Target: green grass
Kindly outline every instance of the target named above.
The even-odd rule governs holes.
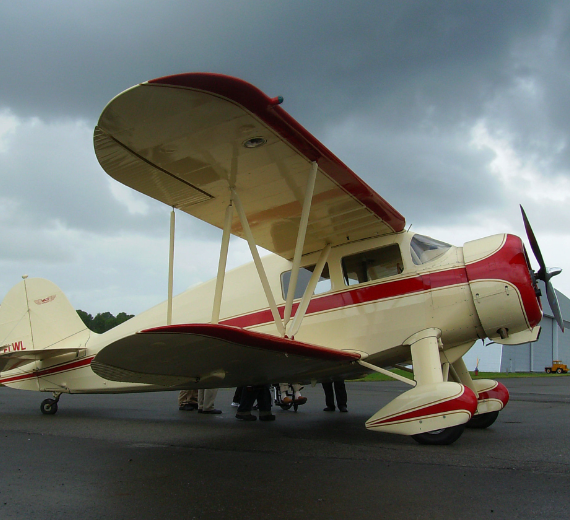
[[[569,376],[570,374],[549,374],[538,372],[531,372],[533,373],[523,372],[508,373],[504,372],[480,372],[476,377],[472,371],[470,373],[473,379],[521,378],[526,377],[560,377]],[[394,381],[396,380],[380,373],[375,372],[364,377],[352,381],[359,382],[382,381]],[[390,371],[410,379],[413,379],[413,374],[398,369],[394,369]]]

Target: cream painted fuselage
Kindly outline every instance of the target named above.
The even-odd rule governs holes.
[[[499,235],[468,243],[463,247],[450,247],[442,256],[419,265],[412,260],[410,245],[414,233],[402,232],[334,247],[327,260],[331,289],[314,296],[295,339],[306,343],[361,353],[362,359],[381,367],[411,361],[408,338],[422,330],[435,328],[441,331],[442,359],[452,363],[463,355],[480,338],[490,337],[498,341],[514,343],[528,341],[541,317],[541,309],[522,242],[512,235]],[[162,303],[104,334],[86,334],[78,345],[86,349],[80,357],[74,354],[35,362],[1,374],[0,383],[19,389],[76,393],[106,393],[169,390],[173,389],[144,384],[120,383],[106,380],[93,373],[89,364],[102,348],[137,331],[166,325],[167,303]],[[248,264],[228,272],[225,278],[220,323],[274,335],[278,334],[254,265]],[[392,245],[399,245],[402,263],[397,274],[354,285],[347,285],[342,268],[342,259],[359,252]],[[174,298],[172,324],[210,323],[216,281],[212,280],[188,290]],[[281,283],[282,273],[291,270],[291,262],[271,254],[262,260],[281,315],[285,304]],[[319,252],[304,256],[302,266],[315,265]],[[355,365],[354,374],[363,373],[363,367]]]

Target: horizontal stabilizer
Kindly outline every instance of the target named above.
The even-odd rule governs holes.
[[[5,346],[6,347],[0,347],[0,372],[7,371],[16,368],[34,361],[44,360],[67,354],[74,353],[78,354],[85,352],[86,348],[57,348],[37,350],[9,351],[9,347]]]
[[[168,326],[145,330],[121,339],[102,349],[96,356],[91,365],[94,372],[105,379],[115,381],[152,384],[164,386],[180,386],[202,388],[234,387],[245,385],[316,380],[331,376],[362,372],[362,367],[353,363],[361,357],[353,352],[340,351],[229,326],[208,324],[189,324]]]

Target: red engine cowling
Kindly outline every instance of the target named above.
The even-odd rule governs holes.
[[[500,340],[524,331],[529,331],[538,325],[542,317],[542,309],[531,274],[523,244],[520,238],[513,235],[501,234],[466,243],[463,248],[465,264],[470,288],[479,319],[486,335],[493,340]]]

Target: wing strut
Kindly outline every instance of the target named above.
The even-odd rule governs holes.
[[[175,223],[175,212],[173,206],[170,219],[170,237],[169,260],[168,290],[167,317],[167,325],[172,325],[172,311],[173,289],[173,276],[174,254]]]
[[[312,164],[311,172],[308,178],[307,183],[298,233],[292,268],[291,278],[289,284],[284,315],[284,326],[286,329],[291,317],[292,306],[297,284],[300,265],[306,234],[316,178],[318,168],[318,164],[315,160]]]
[[[329,243],[321,252],[317,263],[307,286],[304,292],[303,297],[300,303],[289,331],[288,332],[290,337],[294,337],[300,328],[303,319],[317,284],[320,278],[331,249],[331,244]]]
[[[258,250],[245,213],[238,194],[236,190],[232,186],[231,190],[236,209],[257,270],[261,282],[274,320],[279,333],[283,338],[285,335],[285,330],[278,311],[273,293],[272,292],[262,263],[259,254]]]
[[[230,203],[226,209],[224,226],[220,254],[213,306],[211,324],[218,324],[219,320],[222,294],[223,289],[229,244],[233,214],[233,202],[230,198]]]

